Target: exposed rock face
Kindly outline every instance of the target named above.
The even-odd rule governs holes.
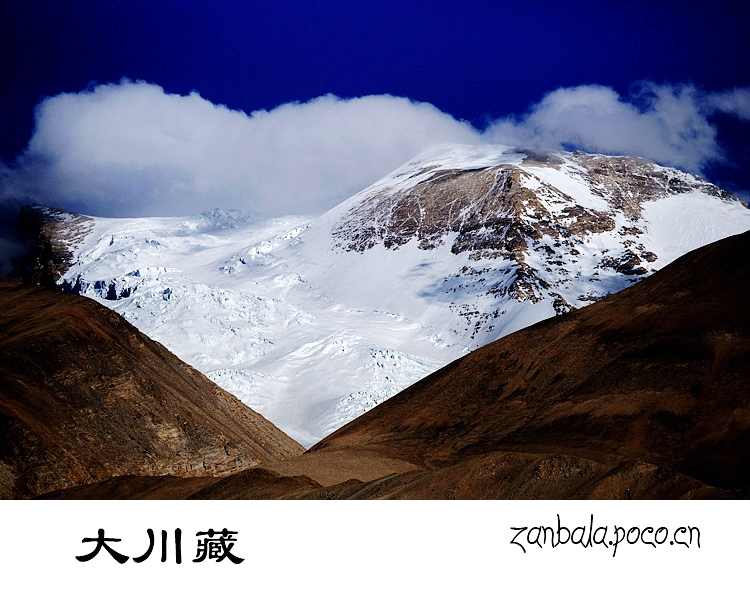
[[[87,298],[76,297],[7,280],[0,281],[0,440],[0,498],[21,498],[121,475],[217,476],[236,472],[269,460],[294,456],[304,449],[259,415],[144,335],[112,311]]]
[[[73,259],[73,252],[78,243],[90,232],[94,222],[91,218],[61,210],[37,205],[22,206],[19,217],[19,226],[23,234],[36,241],[36,247],[27,264],[22,265],[17,269],[21,278],[26,281],[48,287],[55,287],[59,279],[71,266]]]
[[[408,189],[393,191],[386,189],[353,209],[334,232],[343,248],[362,252],[380,242],[387,248],[398,247],[417,237],[421,249],[430,249],[443,244],[449,233],[457,233],[450,249],[455,254],[469,252],[471,258],[504,258],[522,260],[528,248],[528,240],[539,240],[546,234],[556,238],[569,238],[573,235],[610,230],[616,225],[606,213],[580,207],[572,198],[518,167],[511,165],[500,165],[483,169],[435,171],[425,180]],[[561,211],[560,223],[555,219],[548,205],[539,199],[555,197],[566,205]],[[369,222],[370,226],[352,227],[352,223]],[[533,180],[533,188],[524,185]],[[524,217],[534,214],[533,220]]]
[[[731,194],[695,176],[685,174],[674,169],[663,168],[644,158],[592,155],[576,151],[573,155],[575,162],[583,168],[583,178],[590,183],[593,191],[608,200],[613,209],[622,210],[628,218],[635,219],[640,217],[643,203],[671,195],[682,194],[691,191],[699,191],[726,200],[736,200]]]

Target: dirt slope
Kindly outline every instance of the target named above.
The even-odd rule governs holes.
[[[0,498],[27,497],[58,489],[102,480],[119,475],[219,475],[233,473],[266,461],[299,455],[304,449],[284,433],[134,328],[115,313],[93,301],[4,279],[0,284]]]

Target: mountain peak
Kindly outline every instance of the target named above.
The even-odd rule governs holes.
[[[453,254],[467,257],[460,270],[446,277],[447,292],[456,294],[479,281],[484,283],[474,296],[508,297],[517,301],[548,302],[557,314],[585,305],[639,280],[676,256],[655,250],[648,211],[652,204],[667,198],[681,198],[689,206],[694,198],[714,198],[737,210],[744,203],[698,177],[639,158],[496,147],[480,148],[459,146],[423,155],[351,199],[344,210],[336,209],[332,233],[336,249],[363,253],[378,245],[394,251],[412,242],[425,252],[447,245]],[[460,312],[482,316],[467,324],[477,333],[490,321],[476,300]]]
[[[645,278],[694,248],[750,228],[750,211],[734,197],[695,176],[642,159],[492,146],[447,146],[424,153],[317,219],[293,217],[266,220],[218,211],[198,217],[123,219],[92,219],[89,233],[75,243],[69,266],[58,282],[63,288],[101,301],[307,446],[422,377],[475,348],[540,321],[588,305]]]

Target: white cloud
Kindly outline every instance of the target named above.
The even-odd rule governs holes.
[[[467,124],[456,120],[430,105],[390,96],[374,96],[345,100],[329,95],[303,104],[287,104],[270,111],[257,111],[250,115],[212,104],[195,93],[185,96],[173,95],[152,84],[125,81],[74,94],[62,94],[45,100],[37,107],[35,132],[11,183],[14,194],[95,214],[117,216],[183,214],[199,212],[217,206],[248,209],[268,214],[321,212],[380,177],[432,144],[446,142],[477,143],[480,135]]]
[[[101,86],[76,94],[62,94],[45,100],[37,107],[35,134],[12,171],[0,169],[0,198],[23,198],[88,213],[108,216],[190,214],[216,207],[242,208],[267,214],[313,214],[323,212],[435,143],[492,143],[549,148],[572,148],[611,154],[632,154],[702,174],[707,165],[726,161],[710,117],[720,111],[741,119],[750,119],[750,88],[707,93],[691,85],[672,85],[641,82],[626,99],[607,87],[595,85],[561,88],[546,95],[524,115],[498,119],[483,133],[428,104],[386,95],[343,100],[332,95],[248,114],[212,104],[195,93],[185,96],[167,94],[158,85],[126,81]]]
[[[622,98],[611,88],[593,85],[559,89],[548,94],[526,114],[520,118],[512,117],[498,120],[486,132],[487,139],[500,143],[508,143],[557,148],[569,146],[595,152],[636,155],[695,172],[701,172],[711,162],[724,160],[722,151],[716,140],[717,131],[708,118],[717,111],[728,112],[740,117],[739,107],[748,90],[736,90],[729,94],[707,95],[691,85],[673,85],[642,82],[629,98]]]
[[[739,88],[729,91],[709,94],[707,97],[710,106],[716,110],[722,112],[729,114],[743,120],[750,120],[750,88]]]

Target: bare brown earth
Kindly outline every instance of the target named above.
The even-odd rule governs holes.
[[[746,307],[750,283],[750,231],[692,252],[640,283],[585,308],[543,322],[496,341],[441,369],[332,434],[301,456],[274,461],[222,479],[196,481],[197,489],[166,478],[120,479],[60,493],[54,497],[313,498],[746,498],[750,489],[750,316]]]
[[[0,293],[0,498],[22,498],[123,475],[219,476],[233,473],[264,462],[301,454],[304,449],[269,422],[137,330],[118,315],[95,301],[9,280],[1,280]]]

